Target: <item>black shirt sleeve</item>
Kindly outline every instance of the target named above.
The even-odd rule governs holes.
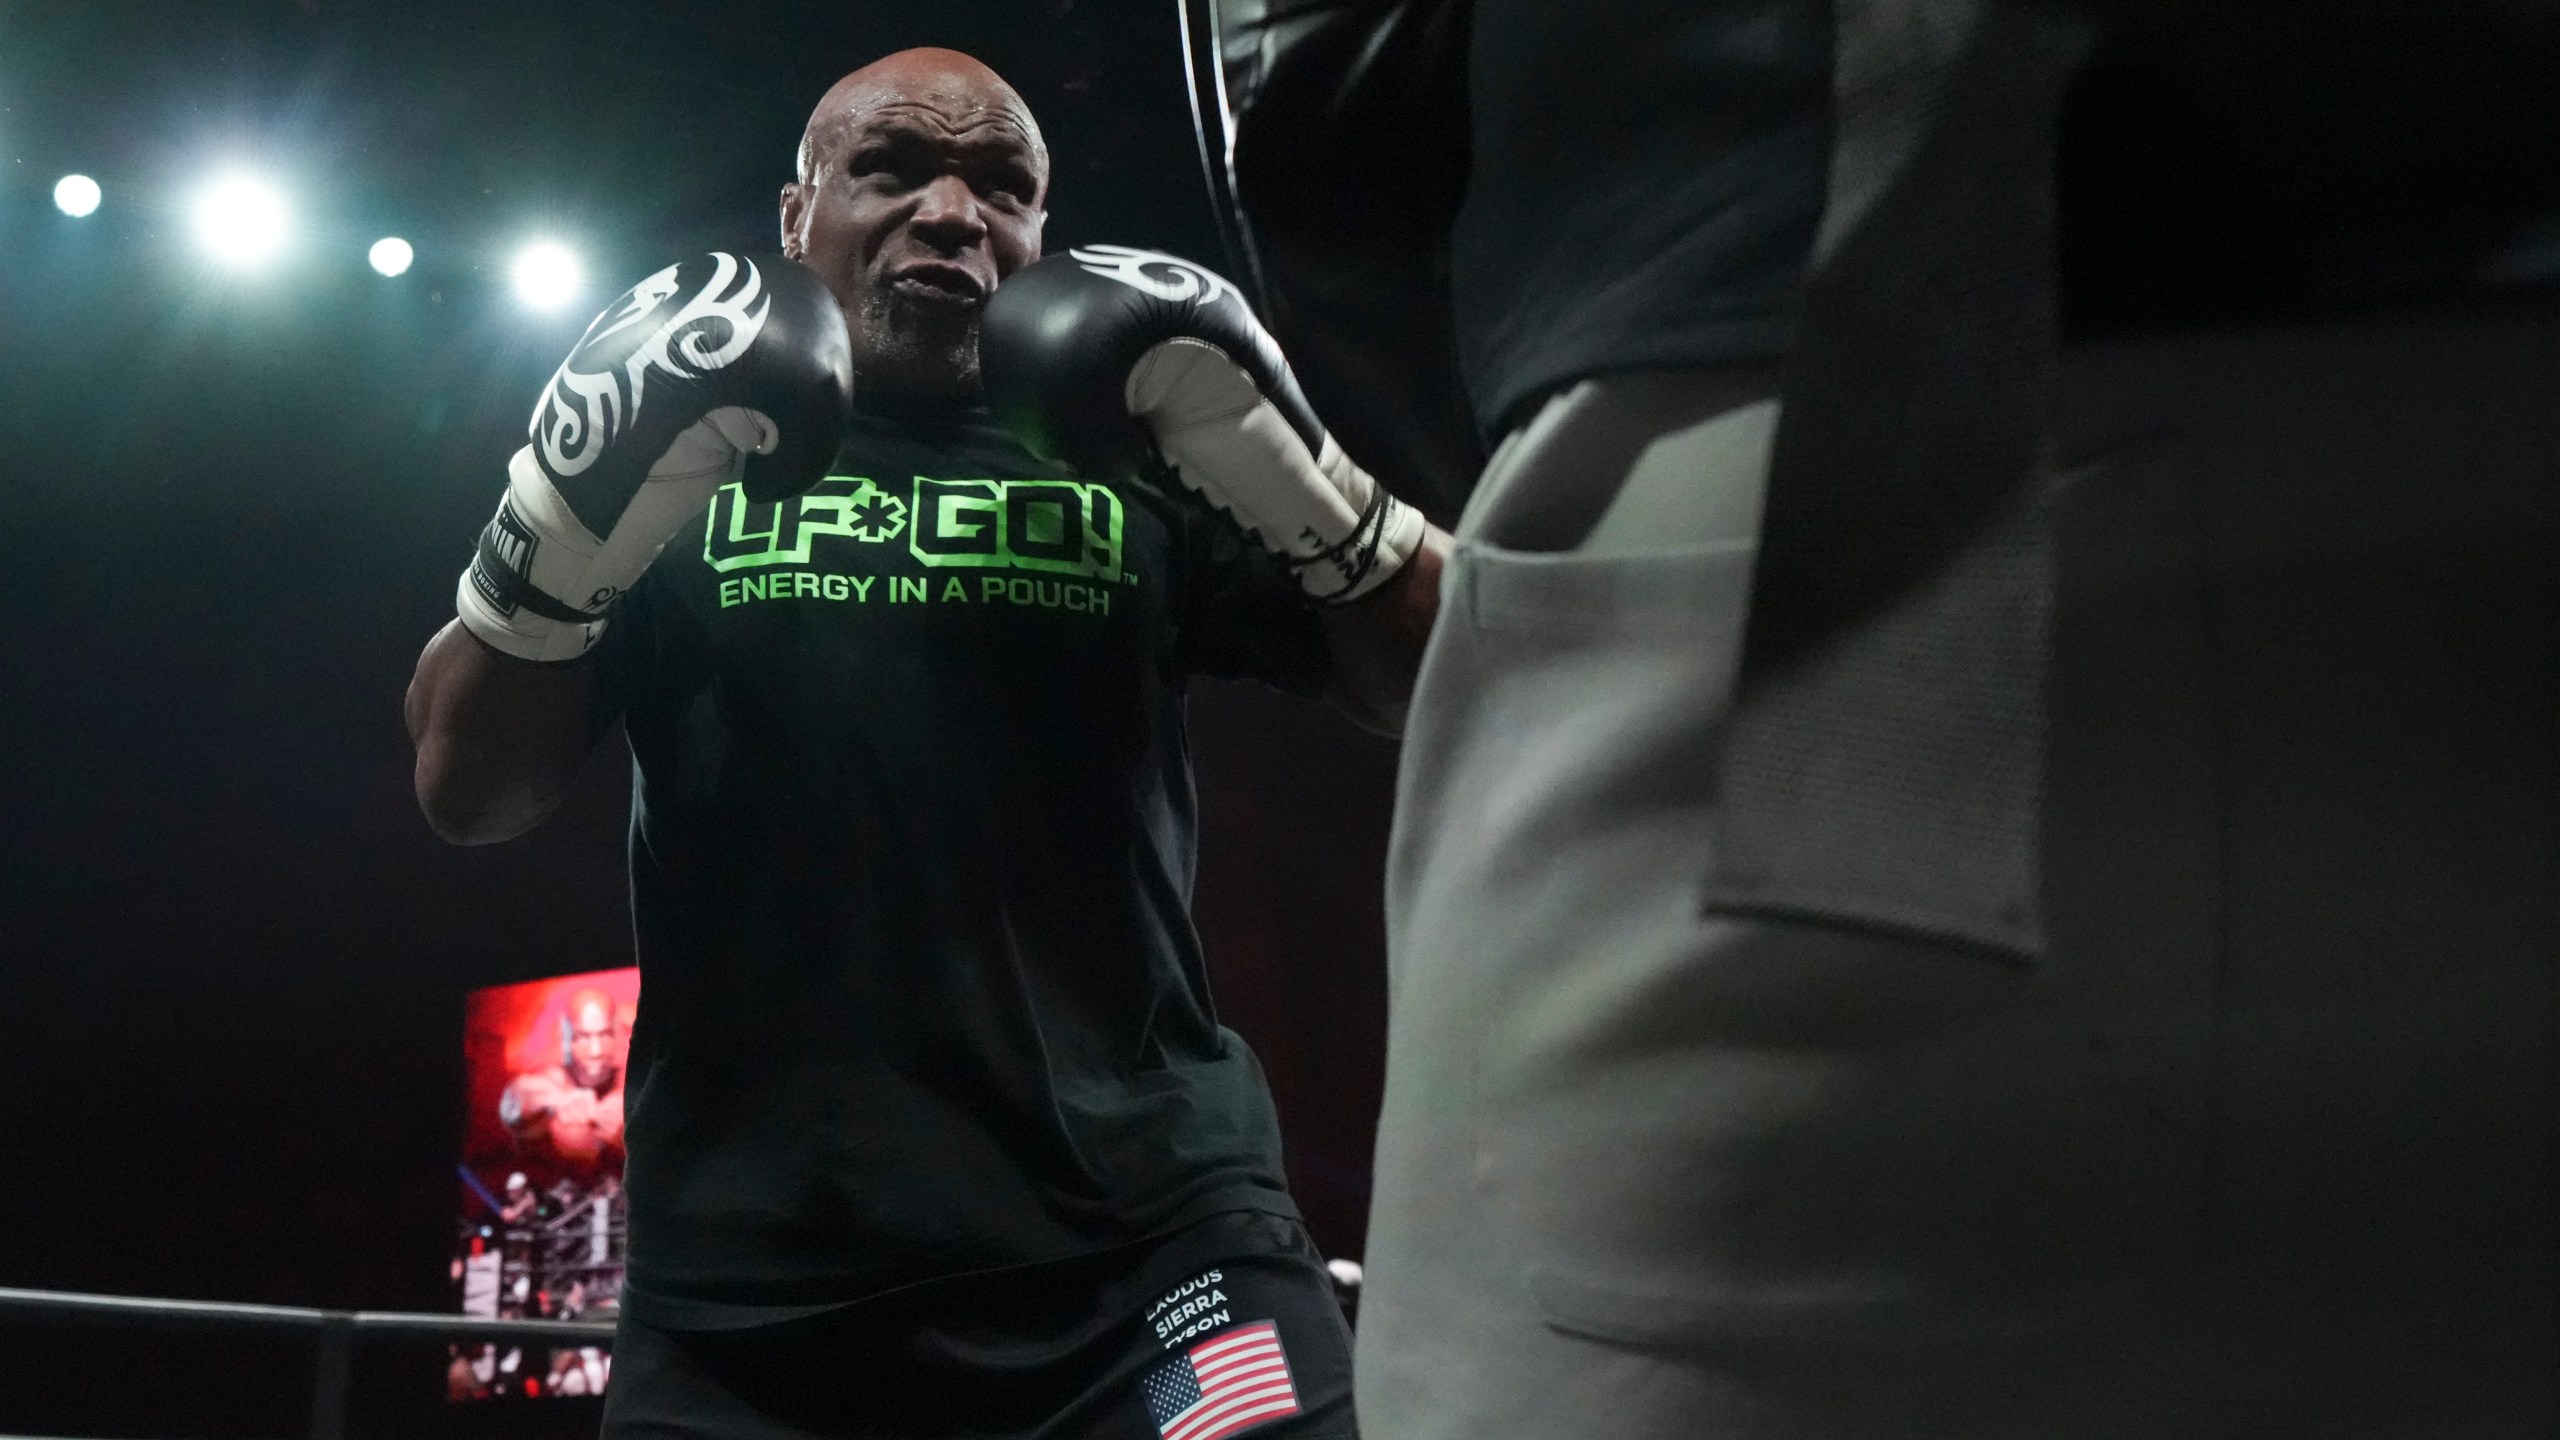
[[[1179,534],[1184,569],[1175,656],[1182,673],[1258,680],[1281,690],[1309,698],[1319,697],[1332,677],[1332,664],[1316,606],[1279,561],[1225,517],[1195,503],[1167,502]]]

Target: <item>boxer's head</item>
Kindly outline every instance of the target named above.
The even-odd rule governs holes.
[[[781,191],[783,251],[816,269],[834,292],[849,322],[859,387],[922,397],[961,397],[977,388],[977,316],[1000,278],[1039,257],[1049,159],[1037,125],[1019,95],[982,63],[951,50],[917,49],[892,54],[841,79],[822,98],[803,132],[795,180]]]
[[[600,990],[589,988],[572,995],[561,1021],[563,1069],[572,1083],[601,1094],[610,1091],[618,1078],[621,1062],[621,1036],[612,999]]]

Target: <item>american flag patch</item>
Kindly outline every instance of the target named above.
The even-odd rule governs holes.
[[[1222,1330],[1157,1368],[1142,1381],[1146,1401],[1162,1440],[1218,1440],[1302,1412],[1275,1324],[1266,1320]]]

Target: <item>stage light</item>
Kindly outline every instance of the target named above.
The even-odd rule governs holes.
[[[85,217],[95,212],[102,199],[101,188],[95,180],[85,175],[75,173],[62,177],[52,191],[54,203],[63,214],[76,218]]]
[[[557,242],[543,241],[528,245],[518,253],[511,270],[515,290],[521,301],[538,310],[556,310],[573,300],[583,287],[583,269],[575,253]]]
[[[374,270],[387,277],[395,277],[403,274],[413,265],[414,251],[409,242],[397,237],[387,237],[374,242],[368,253],[368,261]]]
[[[275,188],[252,177],[236,176],[217,181],[198,196],[193,212],[196,231],[201,242],[220,260],[236,266],[253,266],[273,256],[286,242],[289,221],[284,198]]]

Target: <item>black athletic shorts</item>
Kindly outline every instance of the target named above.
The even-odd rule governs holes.
[[[602,1431],[605,1440],[798,1440],[802,1437],[861,1437],[865,1440],[1226,1440],[1354,1440],[1349,1336],[1321,1258],[1298,1221],[1252,1212],[1220,1213],[1156,1241],[1071,1261],[940,1281],[786,1324],[715,1332],[677,1331],[620,1320]]]

